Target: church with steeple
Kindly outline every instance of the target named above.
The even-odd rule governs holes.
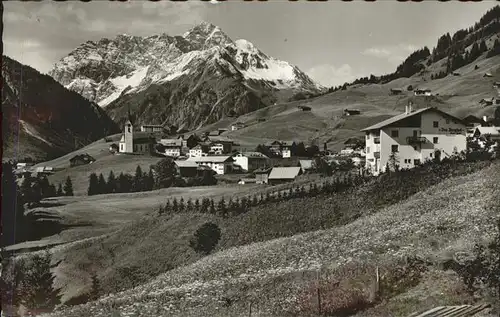
[[[128,117],[124,125],[124,130],[121,138],[119,144],[119,153],[137,153],[148,154],[153,152],[153,148],[156,142],[156,138],[153,134],[148,132],[134,131],[134,119],[130,113],[130,109],[129,108]]]

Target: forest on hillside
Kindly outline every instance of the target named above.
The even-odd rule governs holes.
[[[347,86],[359,84],[383,84],[401,78],[410,77],[420,72],[433,63],[446,59],[446,70],[431,75],[431,79],[443,78],[457,69],[473,62],[482,54],[487,52],[487,57],[492,57],[500,54],[500,43],[497,37],[492,48],[488,48],[484,40],[493,35],[500,33],[500,6],[497,5],[485,13],[481,19],[473,26],[467,29],[462,29],[455,32],[452,37],[449,33],[443,35],[439,38],[435,47],[430,51],[427,46],[414,52],[403,61],[396,69],[393,73],[380,76],[371,75],[368,77],[359,78],[350,83],[344,83],[342,86],[330,87],[329,92],[340,90],[345,90]]]

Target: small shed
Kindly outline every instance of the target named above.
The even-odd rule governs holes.
[[[257,185],[258,184],[267,184],[269,175],[272,169],[273,168],[259,168],[261,169],[254,170],[253,174],[254,173],[255,175]]]
[[[247,184],[255,184],[257,183],[257,179],[255,178],[241,178],[240,180],[239,178],[238,184],[242,185]]]
[[[313,170],[314,168],[314,161],[312,160],[299,160],[299,166],[302,170],[304,172],[308,172]]]
[[[398,95],[402,93],[403,91],[403,89],[397,88],[391,88],[390,90],[390,94],[393,95]]]
[[[187,160],[176,160],[174,162],[176,166],[178,172],[181,177],[196,177],[198,173],[198,169],[199,165],[195,162]]]
[[[273,167],[270,174],[269,175],[268,180],[270,184],[278,184],[288,182],[293,182],[296,178],[298,176],[302,174],[303,174],[302,169],[301,167]]]
[[[486,73],[482,76],[485,77],[492,77],[494,76],[490,73]]]
[[[344,111],[344,115],[346,116],[359,115],[361,112],[359,110],[353,109],[345,109]]]
[[[304,106],[302,105],[297,107],[303,111],[311,111],[311,107],[307,106]]]
[[[70,159],[70,166],[72,167],[77,166],[90,164],[94,162],[95,162],[95,158],[86,153],[87,154],[76,155]]]

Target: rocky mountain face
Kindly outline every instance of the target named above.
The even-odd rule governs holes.
[[[2,109],[3,159],[11,159],[22,160],[28,157],[38,161],[56,157],[65,154],[105,136],[120,131],[118,127],[98,105],[87,100],[78,94],[65,88],[50,76],[41,74],[33,68],[24,65],[6,56],[2,56]]]
[[[215,122],[227,115],[240,115],[281,101],[287,96],[298,93],[304,93],[313,95],[324,91],[324,87],[317,84],[295,66],[266,55],[246,40],[231,40],[220,28],[209,23],[201,23],[181,36],[171,36],[164,34],[147,37],[120,35],[113,39],[102,39],[98,42],[86,42],[56,64],[49,74],[63,85],[105,108],[109,115],[120,124],[125,120],[129,108],[139,123],[149,123],[173,125],[190,129],[206,124]]]

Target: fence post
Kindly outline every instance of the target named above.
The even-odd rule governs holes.
[[[317,292],[318,310],[318,315],[320,315],[322,314],[321,299],[320,282],[319,274],[319,270],[318,270],[316,275],[317,285]]]
[[[252,306],[253,302],[251,301],[250,300],[249,309],[249,315],[247,316],[251,317],[252,313]]]

